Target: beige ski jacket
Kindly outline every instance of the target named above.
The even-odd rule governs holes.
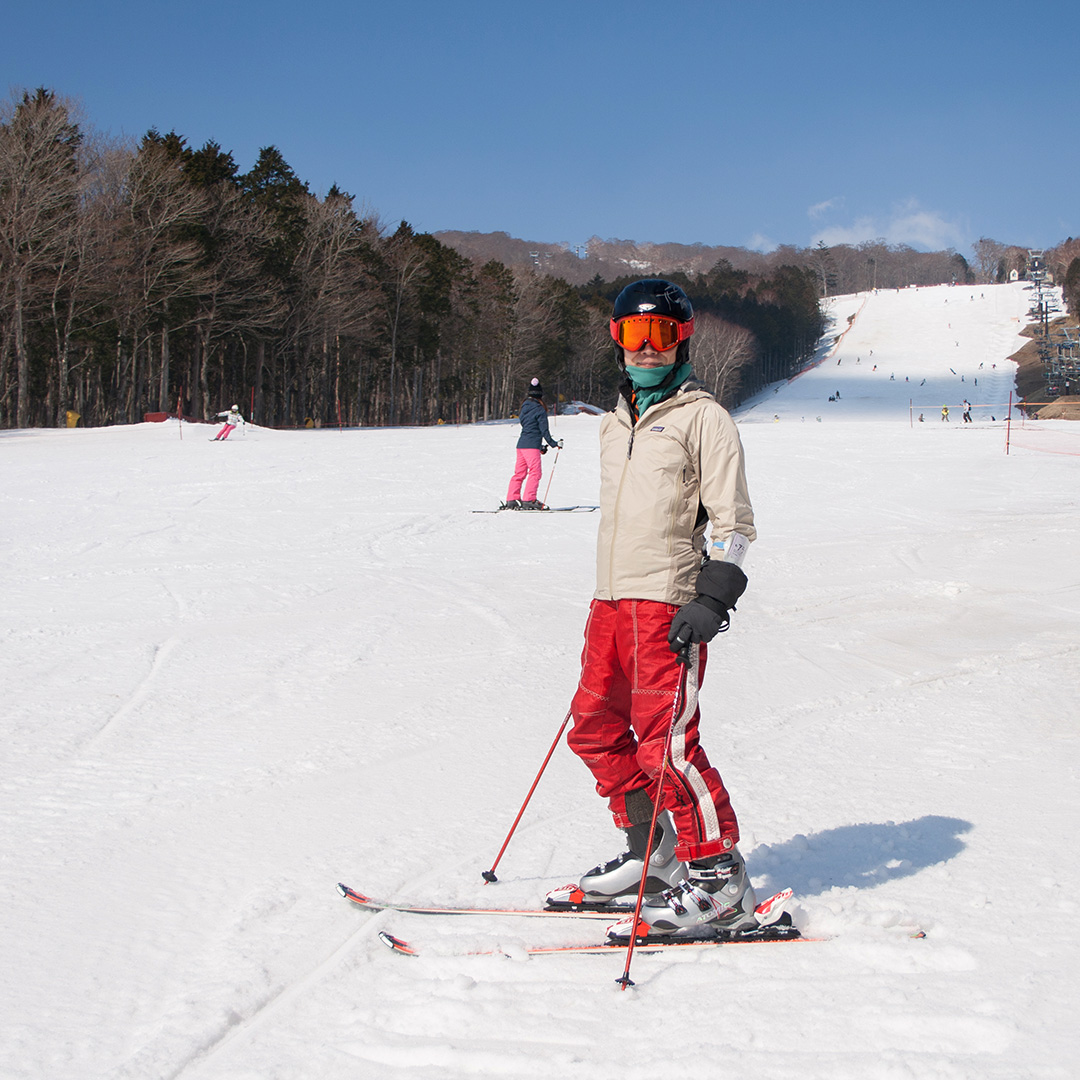
[[[615,411],[604,415],[600,428],[601,459],[600,518],[597,552],[597,600],[648,599],[682,606],[696,596],[694,584],[700,569],[706,525],[711,521],[713,545],[727,544],[732,534],[740,534],[748,543],[757,537],[745,477],[743,449],[734,421],[702,384],[691,376],[674,394],[649,408],[633,426],[627,404],[621,398]]]

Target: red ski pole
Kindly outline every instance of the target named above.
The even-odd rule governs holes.
[[[571,717],[571,710],[567,714],[544,760],[498,853],[490,869],[481,873],[486,883],[494,883],[498,881],[495,870],[500,861],[549,762],[556,748]]]
[[[674,724],[683,706],[689,665],[688,644],[678,655],[677,659],[682,669],[675,697],[674,705],[665,740],[663,757],[654,802],[645,858],[633,915],[631,931],[623,974],[616,981],[623,990],[636,984],[630,978],[630,968],[638,935],[639,921],[652,854],[654,838],[667,770]]]

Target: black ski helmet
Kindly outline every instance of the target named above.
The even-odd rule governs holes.
[[[616,320],[632,314],[651,314],[669,317],[681,322],[690,322],[694,317],[692,305],[686,294],[678,285],[663,279],[650,278],[631,283],[620,292],[615,301],[612,318]]]

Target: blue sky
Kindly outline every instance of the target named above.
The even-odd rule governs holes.
[[[419,230],[501,230],[526,240],[579,244],[591,237],[757,247],[873,239],[967,252],[980,236],[1039,248],[1080,234],[1078,107],[1080,4],[1049,0],[1034,8],[998,0],[908,0],[899,4],[818,0],[689,0],[685,2],[464,0],[316,1],[46,2],[7,7],[0,36],[0,91],[47,86],[82,103],[88,122],[104,132],[138,138],[147,128],[174,129],[195,146],[214,139],[247,170],[263,145],[276,145],[299,176],[321,195],[335,182],[391,227],[404,218]]]

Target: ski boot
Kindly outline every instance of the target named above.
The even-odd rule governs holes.
[[[686,879],[659,895],[645,900],[640,911],[639,934],[694,937],[708,936],[716,931],[737,932],[756,929],[760,924],[755,914],[756,896],[746,871],[744,861],[738,849],[729,852],[690,863]],[[608,928],[609,938],[620,939],[630,937],[632,919],[624,919]]]
[[[522,503],[520,499],[512,499],[514,500],[509,500],[500,505],[499,510],[518,510],[522,508]]]
[[[650,825],[646,822],[625,830],[629,849],[612,860],[592,868],[582,877],[577,885],[570,885],[548,892],[548,903],[561,906],[567,904],[633,906],[640,886]],[[681,881],[686,875],[686,867],[676,857],[674,852],[677,834],[668,814],[665,810],[658,816],[648,876],[645,885],[646,895],[659,894]]]
[[[542,511],[548,509],[546,505],[539,501],[535,500],[525,501],[520,504],[520,509],[528,511]]]

